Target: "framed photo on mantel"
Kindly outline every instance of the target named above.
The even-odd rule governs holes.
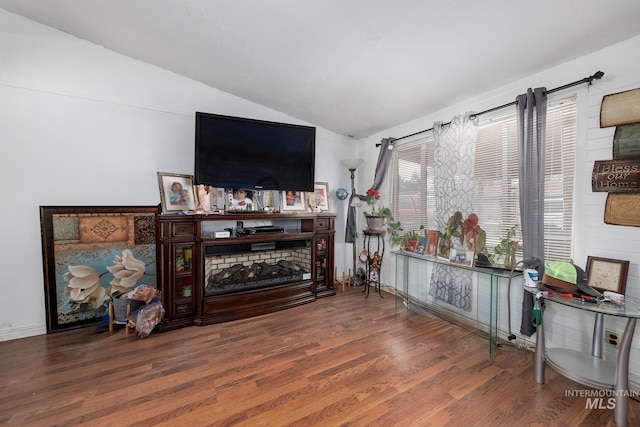
[[[306,211],[306,200],[304,192],[300,191],[283,191],[281,199],[281,209],[283,212],[288,211]]]
[[[164,172],[157,172],[159,186],[161,198],[162,213],[188,211],[195,210],[196,206],[195,201],[195,195],[193,183],[193,177],[190,175],[166,173]]]

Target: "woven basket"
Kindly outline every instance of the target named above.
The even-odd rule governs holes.
[[[114,318],[116,322],[121,323],[126,322],[127,306],[131,307],[130,308],[130,312],[133,312],[141,307],[146,304],[142,301],[124,298],[113,298],[113,304]]]

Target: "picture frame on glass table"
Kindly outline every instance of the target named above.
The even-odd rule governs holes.
[[[630,261],[588,256],[586,269],[587,279],[587,285],[601,292],[609,291],[624,295],[625,291],[629,266]]]
[[[178,174],[161,172],[157,172],[161,201],[162,212],[166,213],[186,211],[191,211],[195,210],[195,195],[192,175]]]
[[[306,211],[306,201],[305,192],[301,191],[282,191],[281,200],[281,204],[280,202],[282,212],[291,211]]]
[[[462,249],[453,248],[450,250],[449,263],[471,268],[473,266],[475,254],[474,251]]]

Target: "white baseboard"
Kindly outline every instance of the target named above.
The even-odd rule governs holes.
[[[4,330],[0,330],[0,342],[5,341],[17,339],[46,334],[46,325],[34,325],[27,327],[6,329]]]

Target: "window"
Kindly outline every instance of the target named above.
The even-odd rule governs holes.
[[[487,233],[487,247],[490,253],[509,227],[520,223],[517,133],[516,110],[501,110],[502,115],[480,116],[475,163],[475,213],[479,216],[481,225]],[[571,237],[573,214],[573,197],[576,139],[576,96],[548,102],[547,115],[545,170],[545,260],[568,260],[571,256]],[[399,144],[395,147],[389,179],[392,206],[394,217],[401,222],[405,230],[417,229],[421,224],[430,229],[438,228],[435,219],[435,198],[433,192],[433,177],[434,139],[430,134],[422,139]],[[463,212],[464,216],[472,212]]]

